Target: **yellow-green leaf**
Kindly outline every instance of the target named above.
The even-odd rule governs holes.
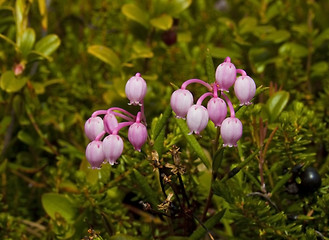
[[[127,4],[123,5],[122,10],[122,12],[126,17],[139,23],[146,27],[148,26],[148,21],[149,17],[147,12],[145,11],[144,11],[134,4],[132,2],[131,4]]]
[[[55,221],[59,214],[62,217],[69,223],[70,223],[74,222],[76,214],[76,207],[65,195],[54,193],[45,193],[44,195],[43,193],[41,200],[43,207],[48,215]]]
[[[7,71],[1,75],[0,81],[0,85],[1,89],[5,91],[10,93],[19,91],[26,83],[28,79],[29,78],[23,77],[16,78],[13,71]]]
[[[173,18],[170,16],[166,14],[164,14],[156,18],[151,19],[151,24],[155,27],[162,30],[166,30],[170,29],[173,23]]]
[[[35,50],[37,52],[42,54],[39,55],[49,56],[59,47],[61,42],[58,36],[54,34],[50,34],[44,37],[36,43]]]
[[[35,42],[35,31],[31,28],[27,28],[24,32],[22,36],[21,42],[20,43],[19,48],[25,58],[27,56],[29,52],[32,48]]]
[[[111,49],[107,47],[100,45],[94,45],[88,47],[88,53],[98,58],[113,67],[119,67],[121,63],[120,64],[120,60],[115,52]]]

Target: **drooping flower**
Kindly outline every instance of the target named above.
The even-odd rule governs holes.
[[[200,105],[193,105],[189,108],[186,119],[187,123],[187,124],[191,132],[190,133],[191,135],[194,131],[195,134],[199,134],[202,130],[204,130],[208,123],[209,117],[207,109],[204,106]]]
[[[140,73],[136,73],[136,75],[130,78],[127,82],[125,88],[125,92],[127,97],[130,101],[129,105],[130,104],[135,105],[141,105],[144,98],[146,94],[147,89],[147,85],[144,79],[142,78]]]
[[[113,113],[109,112],[104,116],[103,120],[104,124],[104,128],[105,130],[108,134],[112,134],[113,129],[117,127],[118,126],[118,122],[116,117]]]
[[[227,147],[237,146],[237,141],[241,138],[243,130],[242,124],[240,120],[238,118],[234,117],[228,117],[230,118],[226,118],[222,123],[221,128],[221,136],[223,140],[224,143],[223,146],[229,146]]]
[[[139,122],[136,122],[130,126],[128,130],[128,139],[130,143],[134,146],[135,150],[140,151],[141,151],[141,148],[146,141],[147,139],[147,128],[143,124]]]
[[[185,89],[179,89],[175,91],[174,91],[171,96],[171,100],[170,103],[173,110],[176,114],[176,117],[179,118],[185,118],[186,115],[190,107],[192,106],[193,102],[193,96],[190,91],[189,91]]]
[[[236,67],[230,61],[230,60],[226,59],[225,62],[222,63],[217,67],[215,76],[216,80],[216,82],[219,86],[219,90],[228,92],[230,87],[233,85],[236,79]]]
[[[123,141],[119,135],[117,135],[111,134],[104,138],[103,143],[103,150],[105,158],[111,165],[113,165],[117,163],[116,161],[121,155],[123,151],[123,147],[124,147]]]
[[[87,145],[85,154],[87,159],[90,164],[92,169],[99,169],[105,158],[104,155],[102,143],[101,141],[92,141]]]
[[[92,117],[87,120],[84,127],[85,129],[85,133],[87,137],[91,140],[95,140],[95,139],[99,133],[100,134],[104,129],[104,124],[102,118],[98,117]]]
[[[227,106],[224,100],[220,98],[216,97],[218,98],[213,97],[208,101],[207,108],[210,120],[214,123],[216,127],[221,125],[223,121],[226,117],[227,113]]]
[[[252,103],[250,102],[255,95],[256,91],[256,86],[254,81],[251,77],[247,76],[241,76],[236,79],[234,86],[234,91],[236,96],[239,100],[240,101],[240,105],[249,105]]]

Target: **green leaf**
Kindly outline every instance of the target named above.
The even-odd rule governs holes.
[[[27,28],[24,32],[22,36],[22,39],[20,43],[19,48],[22,53],[24,57],[26,57],[31,49],[32,49],[35,42],[35,31],[31,28]]]
[[[118,234],[118,235],[113,236],[108,239],[111,240],[141,240],[141,238],[137,237],[135,237],[127,235],[122,234]]]
[[[208,83],[214,83],[215,81],[215,70],[212,57],[210,52],[209,47],[206,51],[206,68],[208,80]]]
[[[153,209],[157,209],[158,201],[156,195],[156,194],[152,189],[148,183],[146,178],[135,169],[133,169],[133,173],[139,188],[141,189],[146,198],[146,201],[150,203]]]
[[[19,91],[20,89],[24,87],[28,79],[29,78],[23,77],[16,78],[13,71],[6,71],[6,72],[2,74],[0,81],[0,87],[5,91],[11,93]]]
[[[133,46],[133,52],[131,53],[130,60],[140,58],[152,58],[154,55],[152,51],[147,45],[140,42],[135,42]]]
[[[7,165],[8,161],[6,158],[0,165],[0,174],[5,173],[3,172],[7,169]]]
[[[17,48],[17,47],[16,43],[4,35],[2,34],[0,34],[0,38],[4,40],[15,47],[16,50]]]
[[[226,211],[226,209],[223,209],[223,210],[219,212],[210,218],[205,222],[203,228],[203,226],[198,227],[190,236],[189,239],[192,240],[198,240],[203,239],[203,238],[207,232],[207,231],[205,228],[204,228],[205,226],[208,230],[209,231],[210,230],[217,224],[218,224],[224,215]]]
[[[241,54],[233,50],[228,49],[226,48],[212,47],[211,49],[211,53],[212,57],[223,59],[224,59],[228,56],[230,56],[231,59],[237,59],[241,58]]]
[[[6,131],[10,124],[12,120],[12,117],[10,116],[2,116],[2,120],[0,122],[0,133],[1,135]]]
[[[278,181],[277,182],[273,188],[271,194],[271,196],[275,193],[290,179],[292,175],[291,173],[288,173],[286,174]]]
[[[113,67],[119,67],[121,63],[120,64],[120,60],[116,54],[113,50],[107,47],[100,45],[93,45],[88,47],[88,53],[98,58],[104,62],[112,66]]]
[[[221,165],[223,159],[225,147],[224,149],[223,147],[216,151],[216,152],[213,159],[212,170],[214,174],[216,174],[218,170]]]
[[[308,55],[308,51],[306,47],[302,45],[296,43],[290,42],[283,44],[279,49],[279,51],[280,55],[291,56],[291,57],[300,58],[304,57]]]
[[[170,105],[168,105],[165,110],[163,114],[162,114],[155,127],[153,134],[153,139],[156,139],[161,131],[165,126],[170,116],[171,116],[172,110]]]
[[[160,159],[161,159],[164,146],[165,133],[165,129],[163,127],[162,129],[158,135],[158,136],[155,140],[153,148],[157,151],[159,158]]]
[[[168,9],[167,12],[172,16],[176,16],[180,13],[186,9],[191,5],[192,1],[193,0],[171,0],[169,3]]]
[[[42,195],[41,199],[42,205],[47,214],[54,220],[58,219],[58,214],[62,217],[69,223],[75,222],[74,221],[76,216],[77,210],[76,206],[64,195],[56,193],[46,193]]]
[[[315,48],[316,48],[322,45],[323,43],[324,42],[328,40],[329,40],[329,28],[327,28],[319,34],[315,39],[313,43],[314,43]]]
[[[123,5],[122,9],[121,9],[123,14],[128,18],[137,22],[141,24],[146,27],[148,26],[148,22],[149,18],[147,11],[145,11],[139,8],[139,7],[132,3],[128,4]]]
[[[289,96],[289,92],[283,91],[279,91],[274,94],[274,95],[270,97],[265,106],[268,114],[269,122],[272,123],[276,120],[283,110],[287,104],[289,100],[290,94]]]
[[[171,236],[169,237],[168,237],[164,240],[189,240],[190,238],[189,237],[175,236]]]
[[[291,35],[287,30],[278,30],[273,32],[272,32],[265,36],[266,37],[262,40],[269,41],[271,41],[275,43],[280,43],[285,41],[289,39]]]
[[[208,157],[206,155],[204,151],[196,139],[194,135],[190,134],[188,134],[189,132],[189,130],[185,120],[175,118],[176,122],[181,130],[185,138],[195,152],[208,169],[210,168],[210,161]]]
[[[35,51],[41,54],[42,55],[49,56],[60,46],[61,42],[58,36],[54,34],[49,34],[38,41],[35,46]]]
[[[27,132],[23,130],[20,130],[18,133],[17,138],[18,136],[18,139],[26,144],[32,146],[30,145],[34,145],[35,141],[35,138]]]
[[[163,30],[167,30],[171,28],[173,23],[173,18],[170,16],[166,14],[164,14],[160,16],[155,18],[152,18],[150,22],[152,26],[153,26],[159,29]]]

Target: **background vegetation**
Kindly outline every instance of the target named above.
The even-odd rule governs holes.
[[[272,0],[110,0],[88,1],[0,0],[0,173],[1,177],[0,208],[0,239],[98,239],[207,239],[211,236],[216,239],[328,239],[329,199],[328,181],[329,159],[328,115],[329,87],[328,63],[329,53],[329,4],[326,0],[298,0],[294,1]],[[216,130],[210,123],[200,137],[187,137],[182,122],[175,120],[168,107],[172,91],[187,79],[198,78],[208,81],[211,76],[211,59],[215,67],[227,57],[231,57],[233,63],[247,72],[255,81],[259,88],[253,106],[239,109],[238,114],[244,125],[244,132],[237,148],[222,150],[213,149]],[[83,130],[85,122],[95,110],[118,106],[135,112],[134,108],[128,107],[124,92],[125,82],[138,71],[148,83],[145,107],[150,139],[139,154],[127,143],[117,166],[106,165],[100,170],[90,170],[84,155],[85,148],[88,142]],[[164,187],[167,199],[160,188],[159,175],[160,171],[166,171],[171,179]],[[309,170],[320,174],[322,182],[321,187],[307,175]],[[200,96],[201,89],[192,86],[193,93]],[[175,146],[179,147],[180,155],[175,155]],[[213,194],[212,201],[206,201]],[[179,162],[173,160],[178,156]]]

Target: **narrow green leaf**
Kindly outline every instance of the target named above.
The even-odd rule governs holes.
[[[170,105],[168,105],[165,110],[161,117],[158,121],[155,127],[153,134],[153,139],[156,139],[163,128],[165,127],[166,123],[171,115],[172,114],[172,110]]]
[[[136,182],[141,189],[146,198],[146,201],[150,203],[153,209],[157,209],[158,201],[156,195],[156,193],[152,190],[145,177],[141,174],[135,169],[133,169],[133,173],[136,180]]]
[[[173,23],[173,18],[170,16],[166,14],[164,14],[160,16],[155,18],[152,18],[150,22],[153,26],[159,29],[163,30],[167,30],[171,28]]]
[[[120,60],[115,52],[111,49],[107,47],[100,45],[93,45],[88,47],[88,53],[98,58],[104,62],[112,66],[113,67],[119,67],[121,63],[120,64]]]
[[[31,49],[32,49],[35,42],[35,31],[31,28],[27,28],[24,32],[22,36],[22,40],[21,40],[19,48],[22,53],[24,57],[26,57]]]
[[[49,56],[60,46],[61,42],[58,36],[54,34],[49,34],[38,41],[35,46],[35,51],[41,53],[42,55]]]
[[[158,136],[155,140],[153,148],[157,151],[159,158],[160,159],[161,159],[164,146],[165,133],[165,129],[163,127],[162,129],[158,135]]]
[[[270,122],[272,123],[276,120],[283,110],[287,104],[289,100],[290,94],[289,96],[289,92],[283,91],[279,91],[269,98],[266,104],[266,108],[267,112],[269,115],[268,117]]]
[[[17,48],[17,47],[16,43],[4,35],[0,33],[0,38],[4,40],[15,47],[16,50]]]
[[[68,223],[70,223],[74,222],[76,216],[77,210],[76,206],[64,195],[55,193],[46,193],[42,195],[41,200],[43,207],[46,212],[52,219],[56,220],[58,214],[62,216]]]
[[[216,152],[213,159],[213,165],[212,163],[213,173],[216,174],[218,170],[218,169],[221,165],[223,159],[225,147],[224,149],[223,147],[216,151]]]
[[[175,118],[177,123],[183,134],[188,143],[189,143],[198,156],[208,169],[210,168],[210,161],[208,157],[206,155],[204,151],[196,139],[194,135],[188,135],[189,131],[188,127],[186,123],[183,119],[179,119]]]
[[[271,195],[272,195],[278,191],[291,177],[292,175],[292,173],[286,173],[275,185],[272,190]]]
[[[206,51],[206,68],[208,80],[208,83],[214,83],[215,81],[215,70],[212,57],[210,52],[209,47]]]
[[[101,212],[102,219],[106,230],[108,232],[109,236],[112,236],[115,232],[113,225],[111,223],[111,219],[105,212]]]
[[[218,224],[220,220],[221,220],[224,215],[226,211],[226,209],[223,209],[223,210],[219,212],[207,220],[204,224],[204,225],[208,230],[209,231],[217,224]],[[192,240],[199,240],[203,238],[207,232],[207,231],[203,226],[199,226],[190,236],[189,239]]]
[[[121,9],[123,14],[128,18],[137,22],[141,24],[146,27],[148,26],[148,21],[149,17],[147,11],[144,11],[134,4],[132,3],[128,4],[123,5],[122,9]]]
[[[28,79],[29,78],[23,77],[16,78],[13,71],[7,71],[1,75],[0,82],[0,87],[5,91],[10,93],[19,91],[20,89],[24,87]]]

